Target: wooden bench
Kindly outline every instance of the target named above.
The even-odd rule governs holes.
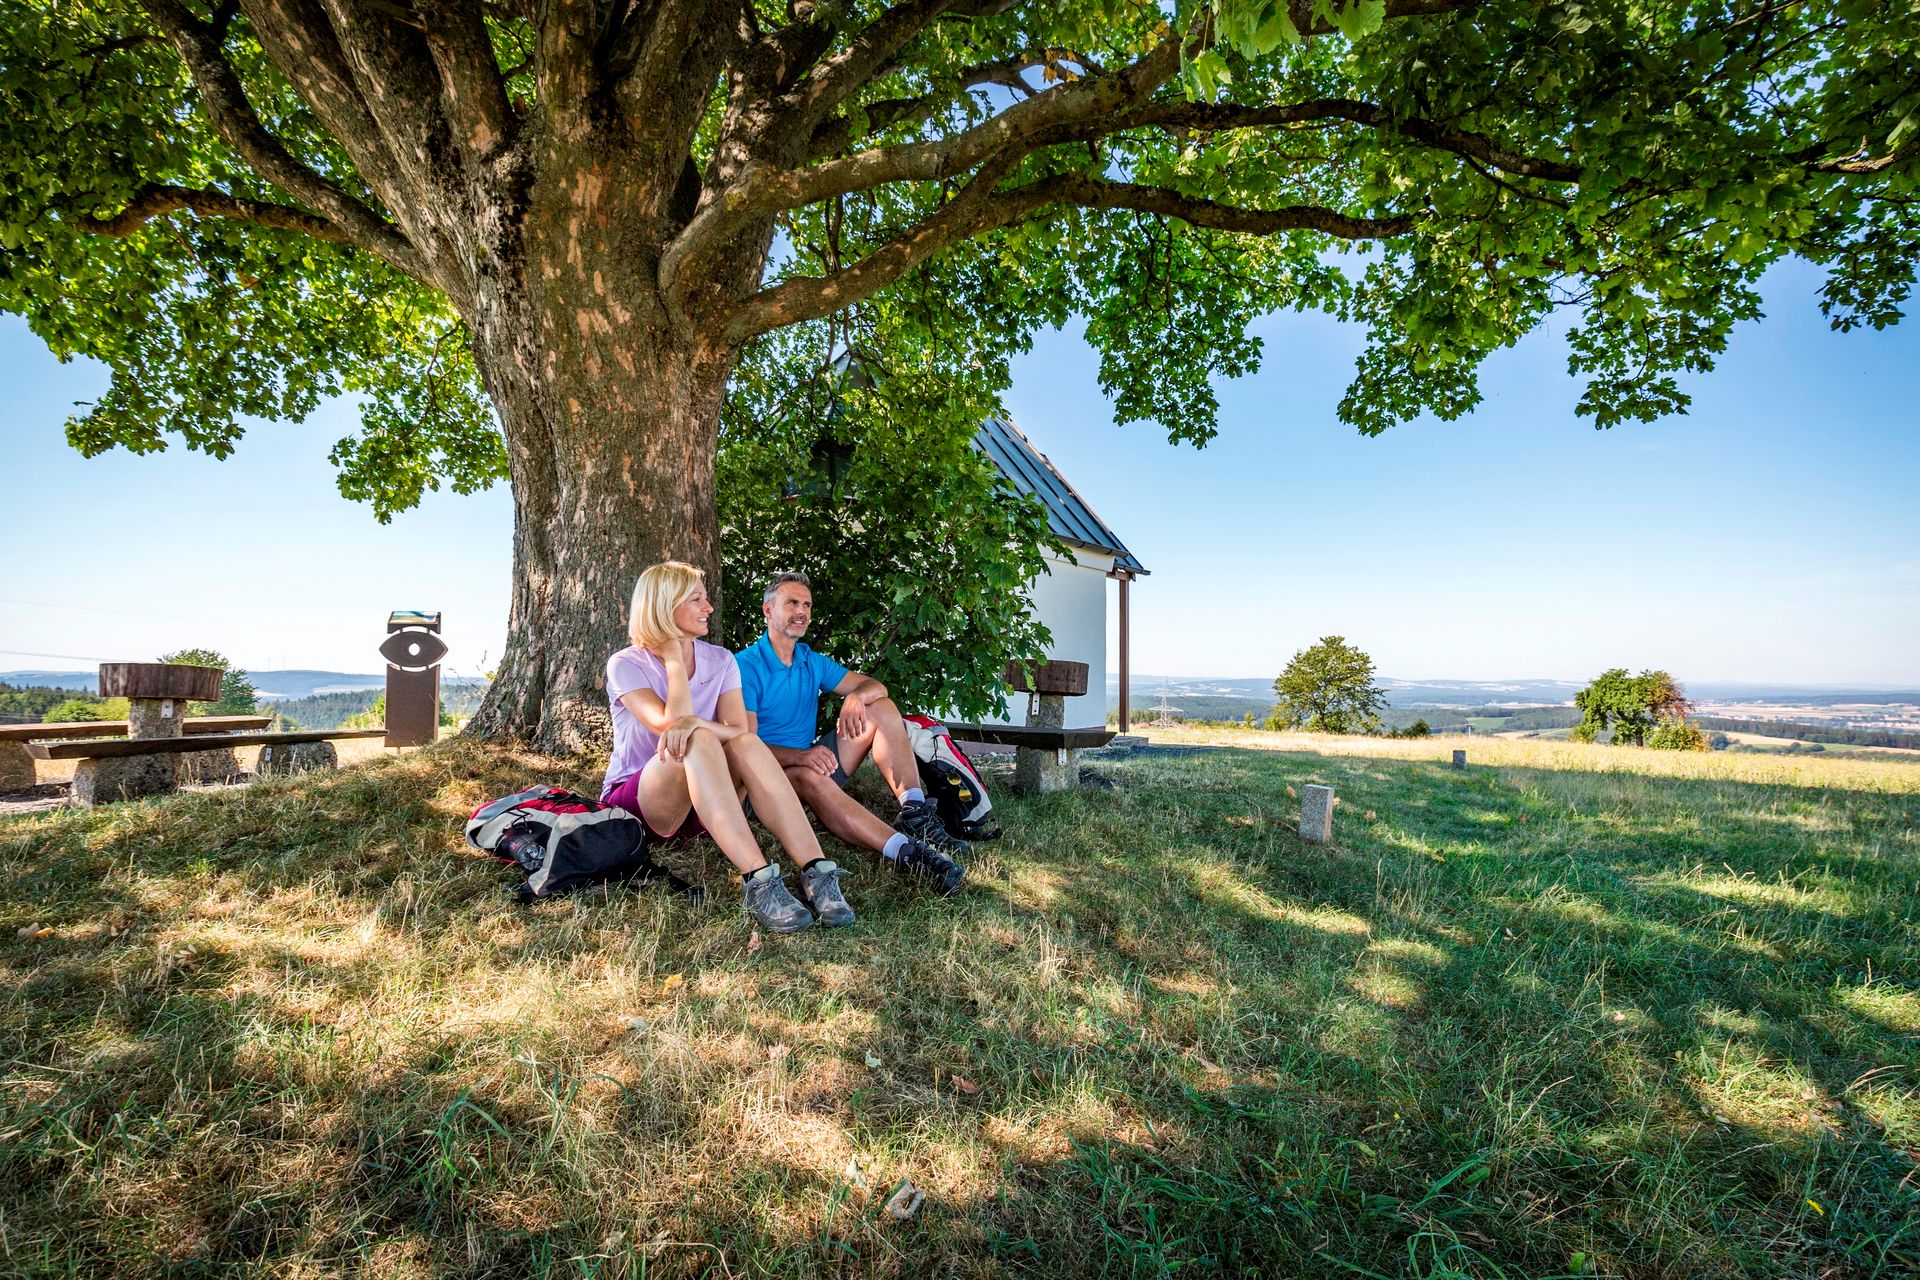
[[[24,745],[32,741],[86,738],[125,738],[129,732],[129,720],[111,721],[76,721],[0,726],[0,791],[20,790],[35,785],[34,757]],[[187,735],[200,735],[264,729],[273,721],[271,716],[228,716],[188,717],[182,723]]]
[[[947,727],[952,736],[959,741],[1042,750],[1076,750],[1107,746],[1117,734],[1116,730],[1101,728],[1055,728],[1027,725],[989,725],[949,723]]]
[[[1015,747],[1015,791],[1026,795],[1073,788],[1079,784],[1077,756],[1080,749],[1105,746],[1116,734],[1104,728],[1071,728],[1064,726],[1066,699],[1088,693],[1089,664],[1063,660],[1051,660],[1038,663],[1009,663],[1004,676],[1009,689],[1030,694],[1027,723],[1021,726],[949,725],[949,730],[958,739]]]
[[[79,806],[158,793],[173,789],[173,763],[168,757],[184,753],[257,746],[263,749],[256,776],[330,767],[338,762],[333,741],[385,737],[385,729],[299,731],[272,733],[216,733],[167,738],[115,738],[28,743],[26,749],[35,760],[78,760],[71,798]],[[313,744],[325,749],[305,752],[296,749]]]

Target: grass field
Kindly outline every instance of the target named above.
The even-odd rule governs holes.
[[[1872,1276],[1920,1267],[1920,768],[1904,763],[1669,753],[1486,738],[1404,742],[1155,730],[1195,753],[1098,762],[1112,788],[999,804],[1010,835],[982,851],[966,894],[940,903],[856,865],[854,929],[752,942],[716,854],[679,866],[711,883],[718,905],[700,910],[652,893],[596,894],[522,911],[501,897],[501,869],[460,852],[459,822],[472,806],[535,779],[590,783],[583,766],[450,743],[403,758],[240,791],[0,820],[0,1272],[10,1276],[1272,1276]],[[1306,846],[1294,835],[1298,786],[1312,780],[1339,789],[1334,845]],[[927,1195],[908,1221],[882,1207],[906,1178]],[[1472,752],[1464,773],[1440,762],[1456,744]]]

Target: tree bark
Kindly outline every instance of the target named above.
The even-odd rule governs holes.
[[[633,584],[644,567],[667,558],[686,560],[707,570],[709,592],[718,603],[720,563],[713,480],[718,424],[734,354],[685,350],[661,339],[649,325],[602,333],[594,320],[601,310],[570,307],[573,333],[542,333],[539,322],[502,312],[475,328],[480,367],[504,426],[515,504],[512,598],[507,640],[494,684],[468,732],[491,740],[521,740],[555,753],[606,746],[610,722],[603,680],[605,658],[628,643],[628,612]]]

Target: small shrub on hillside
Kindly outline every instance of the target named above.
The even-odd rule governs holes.
[[[1647,738],[1646,745],[1657,749],[1703,751],[1710,750],[1710,745],[1706,734],[1699,726],[1676,717],[1672,717],[1659,721]]]
[[[87,722],[112,721],[126,719],[131,711],[126,698],[102,699],[85,694],[66,699],[49,708],[42,718],[42,723]]]

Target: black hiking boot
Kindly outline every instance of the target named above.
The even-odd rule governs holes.
[[[936,804],[930,800],[924,799],[902,804],[894,824],[895,829],[908,836],[946,854],[963,856],[970,851],[970,846],[950,833],[940,819]]]
[[[790,933],[808,929],[815,921],[807,908],[791,894],[777,868],[770,864],[747,876],[743,886],[744,905],[749,915],[761,926],[773,933]]]
[[[909,836],[906,845],[897,858],[886,860],[899,872],[928,880],[938,896],[950,896],[959,889],[966,873],[963,867],[926,843]]]
[[[832,861],[823,857],[803,866],[798,882],[800,899],[813,911],[820,925],[831,927],[850,925],[855,922],[855,914],[837,882],[848,873]]]

